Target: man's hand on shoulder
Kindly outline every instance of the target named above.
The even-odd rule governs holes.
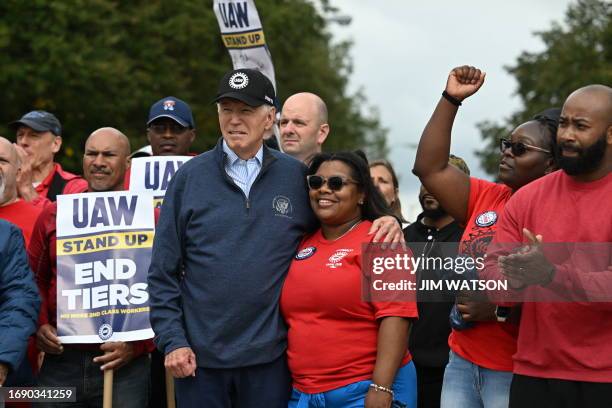
[[[383,244],[387,244],[391,243],[393,249],[398,244],[405,244],[404,235],[401,226],[396,218],[392,216],[384,216],[374,221],[368,234],[376,234],[372,242],[382,242]]]

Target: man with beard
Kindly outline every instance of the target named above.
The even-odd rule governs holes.
[[[499,249],[490,251],[484,275],[489,278],[497,276],[498,268],[510,281],[512,288],[527,294],[538,293],[570,296],[576,302],[524,302],[518,338],[517,351],[513,357],[513,377],[510,395],[510,407],[612,407],[612,327],[609,323],[612,316],[611,276],[612,208],[610,201],[612,194],[612,88],[602,85],[590,85],[574,91],[566,100],[562,110],[557,137],[558,162],[561,169],[524,187],[508,201],[491,248],[496,248],[495,243],[518,243],[523,245],[521,250],[508,255],[506,250]],[[542,242],[602,243],[598,255],[586,258],[576,247],[570,258],[557,256],[551,250],[543,251]],[[598,302],[586,302],[575,294],[580,293],[590,295],[599,294]],[[582,243],[583,252],[590,249]]]
[[[417,292],[417,302],[419,319],[414,321],[409,339],[409,349],[412,354],[417,373],[417,388],[418,408],[431,408],[440,407],[440,398],[445,367],[448,362],[449,349],[448,339],[451,329],[449,323],[449,314],[454,302],[453,296],[441,293]],[[405,239],[415,257],[431,258],[436,257],[453,257],[457,255],[458,244],[464,231],[462,227],[447,213],[434,196],[421,186],[419,200],[423,210],[415,222],[404,229]],[[436,281],[440,279],[439,271],[420,268],[417,272],[417,288],[423,279]],[[450,163],[468,175],[470,174],[468,165],[460,158],[450,154]]]

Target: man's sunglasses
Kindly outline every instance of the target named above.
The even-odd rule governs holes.
[[[501,138],[500,141],[500,151],[503,153],[506,149],[510,148],[513,155],[516,156],[520,156],[524,154],[528,150],[538,151],[549,154],[551,153],[550,151],[539,147],[523,143],[524,142],[511,142],[510,140]]]
[[[180,134],[188,130],[188,127],[184,127],[177,123],[173,123],[169,124],[166,123],[162,124],[152,124],[147,128],[154,133],[159,134],[164,134],[168,129],[171,134]]]
[[[359,184],[358,182],[353,180],[344,178],[340,176],[332,176],[328,178],[316,175],[307,175],[307,181],[308,187],[312,190],[316,190],[321,188],[325,184],[327,184],[328,188],[333,191],[338,191],[342,189],[344,185],[351,184]]]

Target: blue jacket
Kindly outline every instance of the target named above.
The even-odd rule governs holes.
[[[0,363],[8,364],[11,371],[17,367],[25,356],[28,338],[36,329],[36,325],[40,303],[40,297],[30,268],[28,264],[24,241],[21,231],[11,223],[0,219]]]
[[[270,362],[282,355],[286,348],[286,327],[280,313],[278,304],[284,279],[302,236],[317,227],[317,221],[310,207],[305,177],[306,166],[287,155],[264,147],[262,168],[247,197],[226,173],[224,167],[225,155],[220,141],[214,149],[192,159],[181,167],[172,179],[165,197],[156,231],[149,274],[150,314],[156,345],[165,354],[180,347],[191,347],[195,352],[198,366],[212,368],[234,368]]]

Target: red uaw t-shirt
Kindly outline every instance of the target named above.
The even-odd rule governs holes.
[[[413,318],[418,316],[416,302],[402,302],[368,303],[361,300],[362,273],[361,268],[362,244],[370,242],[373,236],[367,235],[372,223],[365,220],[346,235],[335,241],[327,241],[320,230],[303,241],[289,271],[281,295],[281,310],[288,324],[288,361],[295,388],[304,393],[320,393],[341,387],[351,383],[371,378],[376,361],[376,356],[379,319],[390,316]],[[407,351],[401,365],[408,363],[411,358]]]
[[[512,371],[513,367],[512,357],[516,350],[516,344],[518,332],[518,325],[506,322],[477,322],[472,328],[458,331],[453,329],[449,338],[449,345],[452,351],[470,362],[489,369],[505,371]],[[474,258],[484,256],[487,248],[494,236],[497,229],[498,222],[506,203],[512,195],[512,190],[505,185],[490,182],[475,178],[470,178],[470,191],[466,227],[460,243],[460,253]]]
[[[507,204],[507,209],[501,220],[494,242],[503,243],[525,243],[522,230],[526,228],[535,234],[542,234],[544,246],[551,243],[581,243],[576,246],[564,244],[557,248],[574,248],[570,256],[561,251],[554,250],[555,244],[550,244],[548,257],[556,265],[556,273],[552,282],[541,289],[552,293],[563,293],[567,291],[577,293],[608,294],[591,302],[524,302],[522,310],[517,351],[514,357],[514,372],[526,376],[589,382],[612,383],[612,303],[609,298],[611,277],[610,270],[612,231],[612,173],[594,182],[578,182],[560,170],[539,179],[520,189]]]

